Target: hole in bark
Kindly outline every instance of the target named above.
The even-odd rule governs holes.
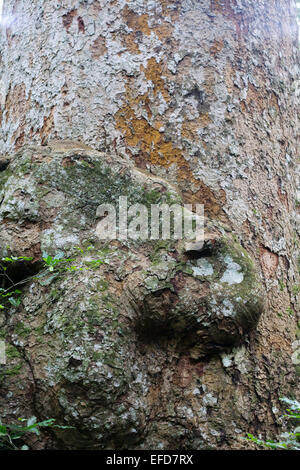
[[[69,364],[68,362],[69,367],[75,368],[80,366],[82,364],[82,360],[76,359],[72,357],[69,360]]]
[[[0,172],[5,171],[9,164],[9,160],[7,159],[0,159]]]
[[[212,256],[212,254],[211,250],[207,249],[204,249],[200,251],[195,250],[191,250],[186,252],[186,256],[188,260],[195,260],[197,259],[204,258]]]
[[[16,286],[22,286],[28,280],[33,276],[37,274],[40,270],[42,265],[41,261],[32,262],[32,261],[19,260],[14,262],[2,262],[0,268],[0,288],[7,290],[12,289]]]
[[[158,290],[157,290],[153,292],[152,293],[153,296],[156,297],[161,297],[164,292],[170,292],[170,289],[168,288],[163,288]]]
[[[195,248],[192,246],[188,249],[185,251],[185,255],[188,260],[194,260],[202,258],[210,257],[213,255],[214,249],[214,245],[212,241],[205,241],[202,247],[198,249],[195,243]]]

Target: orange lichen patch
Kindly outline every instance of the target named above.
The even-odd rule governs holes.
[[[167,167],[175,163],[178,164],[183,159],[182,150],[178,149],[173,146],[172,142],[166,142],[162,141],[156,151],[152,153],[152,164],[158,165],[162,166]]]
[[[138,31],[141,32],[146,35],[150,35],[151,31],[148,24],[148,15],[144,14],[140,15],[138,15],[133,11],[126,5],[123,9],[121,13],[122,16],[125,22],[128,26],[131,29],[136,32]]]
[[[165,22],[160,25],[155,27],[154,30],[154,31],[158,37],[161,41],[164,40],[170,39],[172,35],[174,29],[174,25],[170,23],[166,22]]]
[[[141,35],[149,36],[151,33],[151,29],[148,23],[149,18],[147,14],[138,15],[133,11],[126,5],[123,9],[121,13],[124,21],[127,25],[127,26],[133,31],[127,34],[118,35],[119,38],[121,38],[127,50],[134,54],[139,54],[140,52],[138,45],[138,43],[141,39]],[[162,24],[153,28],[153,30],[161,40],[165,40],[169,38],[173,29],[172,24],[166,22],[162,22]]]
[[[77,14],[77,9],[73,9],[67,13],[63,15],[62,19],[63,25],[66,29],[68,31],[72,24],[74,18]]]
[[[134,32],[127,34],[122,34],[121,36],[118,34],[115,36],[121,38],[123,43],[127,50],[133,54],[140,54],[140,49],[139,49],[137,41],[138,37],[138,33]]]
[[[181,137],[187,139],[195,141],[195,140],[199,140],[198,130],[205,127],[209,125],[212,121],[209,115],[209,113],[201,113],[199,117],[194,120],[190,121],[184,121],[181,131]]]
[[[264,274],[267,279],[269,279],[276,275],[277,267],[278,267],[279,259],[278,255],[272,252],[268,249],[264,247],[261,247],[260,252],[260,261],[262,268]]]
[[[128,147],[139,147],[140,151],[140,163],[145,162],[140,166],[145,166],[145,163],[157,164],[168,168],[173,163],[178,162],[182,157],[182,151],[173,147],[172,142],[164,140],[164,134],[159,131],[163,123],[157,120],[152,126],[149,122],[152,116],[149,97],[146,93],[136,97],[132,96],[132,93],[129,80],[127,87],[126,104],[115,114],[116,126],[120,131],[125,140]],[[143,117],[137,117],[135,110],[139,104],[147,111],[149,121]],[[159,89],[162,90],[163,82],[160,78],[159,74],[153,73],[152,77]]]
[[[176,168],[178,182],[185,190],[184,196],[187,203],[191,203],[196,202],[205,204],[207,214],[211,214],[217,216],[222,214],[222,207],[226,201],[225,192],[221,191],[216,194],[202,182],[199,182],[194,176],[189,164],[184,157],[183,150],[176,147],[160,130],[163,126],[163,122],[158,119],[152,124],[151,120],[153,116],[151,111],[149,94],[135,96],[133,91],[134,89],[129,79],[127,83],[127,91],[124,105],[115,115],[115,119],[116,127],[120,132],[125,141],[127,150],[130,154],[131,149],[139,150],[138,155],[134,157],[136,165],[141,168],[145,168],[147,163],[156,166],[168,168],[172,165]],[[155,59],[149,59],[147,66],[144,70],[145,76],[155,84],[154,96],[160,91],[165,97],[168,102],[170,98],[168,93],[164,86],[164,82],[161,77],[162,70],[161,65],[157,63]],[[210,120],[208,113],[202,113],[199,118],[194,121],[187,121],[183,127],[183,134],[187,139],[195,141],[198,128],[203,127],[209,124]],[[146,110],[148,118],[141,117],[140,108]],[[139,115],[137,115],[139,109]]]
[[[174,27],[174,21],[178,16],[178,12],[172,8],[168,11],[168,2],[163,2],[163,14],[159,16],[160,22],[157,21],[149,28],[149,14],[144,14],[138,15],[126,5],[121,12],[123,20],[132,31],[127,34],[119,34],[118,37],[121,38],[127,49],[134,54],[139,54],[140,52],[137,42],[141,41],[143,35],[149,36],[152,30],[162,42],[163,40],[165,45],[170,44],[173,46],[172,35]],[[166,22],[166,16],[168,16],[168,20]]]
[[[145,162],[162,165],[168,167],[182,157],[182,151],[174,148],[171,142],[166,142],[163,135],[159,130],[162,125],[161,121],[156,121],[153,126],[143,117],[136,117],[135,110],[139,104],[147,111],[148,119],[151,120],[150,97],[146,94],[135,97],[132,93],[132,88],[128,80],[127,87],[126,104],[115,114],[116,125],[124,137],[128,146],[133,147],[139,146],[141,152],[144,156]],[[142,67],[147,79],[152,81],[154,85],[154,97],[160,91],[166,101],[170,100],[169,94],[164,87],[164,82],[161,76],[162,72],[161,64],[157,63],[155,59],[153,58],[148,60],[146,68]]]
[[[99,36],[93,43],[90,48],[91,50],[93,59],[98,59],[102,56],[106,54],[107,50],[105,38],[101,36]]]
[[[201,181],[194,180],[194,184],[199,188],[196,192],[188,191],[183,190],[182,194],[183,196],[184,203],[193,204],[199,203],[204,205],[205,215],[215,217],[221,215],[222,208],[226,202],[226,195],[223,189],[216,193],[214,192],[207,186]],[[184,177],[185,175],[184,167],[181,172],[181,176]]]
[[[159,120],[157,120],[154,124],[154,128],[158,130],[162,128],[164,125],[163,121]]]
[[[141,65],[141,69],[144,73],[146,78],[151,81],[154,85],[154,94],[155,96],[160,92],[167,103],[171,100],[168,92],[165,88],[165,83],[162,77],[162,66],[160,62],[159,64],[153,56],[147,62],[147,67],[145,68]]]
[[[140,52],[138,45],[138,41],[140,38],[141,34],[150,35],[151,31],[148,24],[148,15],[144,14],[138,15],[134,12],[126,5],[123,9],[121,13],[124,21],[127,25],[127,26],[133,31],[127,34],[117,35],[122,41],[128,51],[134,54],[139,54]]]
[[[44,123],[42,128],[41,128],[39,132],[41,139],[42,144],[44,144],[46,141],[50,133],[53,126],[54,120],[54,107],[52,107],[50,113],[48,117],[44,117]]]
[[[121,131],[123,136],[125,137],[126,143],[129,147],[136,147],[138,146],[143,156],[144,163],[148,163],[160,165],[168,167],[173,163],[178,161],[181,157],[182,151],[174,148],[172,143],[164,141],[164,135],[156,128],[149,124],[149,122],[144,118],[137,118],[133,110],[130,106],[124,106],[115,116],[117,128]]]
[[[224,46],[224,44],[223,40],[217,41],[219,40],[214,40],[213,44],[210,49],[210,51],[211,55],[215,56],[220,52],[221,52]]]
[[[137,157],[135,157],[135,162],[138,167],[145,168],[146,163],[167,168],[174,164],[177,169],[177,177],[179,185],[186,189],[183,192],[183,199],[185,203],[201,203],[205,205],[206,214],[215,217],[222,215],[222,208],[226,201],[225,191],[221,190],[217,194],[214,192],[202,182],[194,178],[192,171],[188,163],[185,159],[182,150],[174,147],[173,143],[164,139],[164,134],[158,131],[155,127],[151,126],[147,120],[143,118],[136,118],[135,114],[132,108],[124,106],[115,116],[117,128],[121,131],[128,147],[138,147],[140,151]],[[187,184],[191,184],[196,188],[200,188],[197,191],[187,190]]]
[[[136,118],[134,111],[130,106],[125,106],[115,115],[117,128],[122,132],[128,147],[138,147],[140,151],[139,155],[135,159],[137,166],[144,168],[147,163],[160,166],[167,168],[174,164],[177,166],[177,176],[179,184],[186,188],[188,182],[198,189],[196,192],[189,190],[183,190],[183,199],[185,203],[200,203],[204,204],[207,215],[218,216],[222,213],[222,208],[226,201],[225,191],[221,190],[216,194],[202,182],[195,179],[188,163],[185,159],[182,150],[174,147],[173,143],[164,139],[164,134],[158,131],[155,127],[151,126],[147,120],[143,118]]]
[[[226,194],[224,190],[214,191],[210,188],[202,181],[195,178],[189,165],[182,154],[177,161],[177,178],[179,186],[182,188],[182,194],[183,202],[187,204],[203,204],[204,206],[205,215],[214,218],[222,219],[225,223],[226,217],[222,209],[226,202]]]
[[[160,2],[162,9],[162,16],[163,18],[168,17],[170,17],[171,21],[174,22],[178,19],[179,15],[179,11],[176,6],[176,2],[173,1],[175,0],[160,0]]]

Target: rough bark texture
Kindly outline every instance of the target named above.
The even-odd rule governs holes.
[[[3,369],[0,389],[3,413],[8,418],[22,414],[54,417],[77,428],[33,445],[74,448],[238,448],[246,445],[237,438],[251,432],[270,437],[276,433],[280,414],[279,395],[297,394],[298,377],[290,356],[297,333],[298,309],[298,246],[296,186],[297,90],[299,83],[297,32],[293,1],[234,0],[137,2],[67,1],[5,1],[5,12],[12,20],[1,35],[1,148],[11,163],[1,163],[1,242],[3,255],[8,245],[14,255],[30,254],[39,259],[42,248],[64,249],[67,255],[74,246],[91,240],[97,253],[102,250],[92,236],[96,225],[95,208],[106,182],[96,162],[112,166],[111,194],[119,194],[120,167],[124,166],[130,187],[132,171],[139,175],[136,191],[140,202],[145,191],[172,192],[166,181],[176,184],[175,192],[182,201],[204,203],[214,237],[220,241],[218,250],[205,261],[213,266],[214,276],[197,276],[178,247],[159,247],[135,246],[112,245],[107,253],[109,265],[94,273],[89,270],[27,286],[23,305],[2,319],[2,329],[10,348],[10,363]],[[198,338],[194,337],[193,310],[203,308],[203,298],[209,300],[227,267],[221,253],[224,246],[236,264],[239,252],[250,262],[240,267],[250,285],[244,292],[247,318],[251,312],[249,296],[258,295],[253,322],[236,324],[232,315],[206,307],[205,316],[212,315],[212,323],[204,321]],[[216,306],[237,296],[221,287]],[[145,332],[153,327],[167,333],[150,340]],[[179,323],[173,306],[176,301],[185,320]],[[52,140],[74,141],[59,148],[51,146]],[[225,316],[225,339],[216,335]],[[134,169],[134,165],[153,174],[149,176]],[[264,310],[258,283],[263,285]],[[129,291],[134,297],[133,305],[128,301]],[[100,154],[82,144],[105,153]]]

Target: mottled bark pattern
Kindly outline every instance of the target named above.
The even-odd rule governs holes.
[[[1,31],[1,153],[9,154],[27,144],[46,144],[54,139],[78,141],[110,154],[129,156],[136,166],[178,184],[185,202],[205,203],[206,215],[227,225],[254,261],[265,289],[266,307],[256,330],[245,338],[244,345],[228,355],[221,354],[199,361],[187,352],[173,360],[171,370],[165,362],[148,394],[148,405],[152,422],[146,434],[141,433],[141,447],[196,446],[230,448],[246,445],[236,438],[250,432],[271,436],[277,431],[276,424],[280,415],[278,396],[296,392],[299,379],[291,360],[292,346],[297,334],[299,277],[297,264],[299,233],[296,224],[299,205],[296,200],[296,141],[299,130],[297,111],[299,93],[298,42],[294,0],[242,0],[80,1],[4,0],[5,13],[11,22]],[[198,399],[201,404],[182,406],[185,397],[187,404]],[[174,398],[172,412],[169,406],[169,394]],[[178,428],[178,434],[169,431],[171,425]],[[188,431],[197,428],[198,436]],[[176,394],[181,405],[176,408]]]

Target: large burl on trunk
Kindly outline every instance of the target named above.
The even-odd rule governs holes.
[[[0,310],[0,333],[6,344],[7,364],[0,367],[0,404],[2,421],[10,422],[21,416],[49,417],[75,429],[54,429],[38,441],[29,441],[32,448],[101,449],[175,449],[240,448],[250,446],[239,438],[251,432],[264,438],[276,435],[282,409],[278,397],[298,395],[299,378],[291,357],[297,336],[299,275],[298,271],[297,156],[299,60],[294,1],[207,0],[175,1],[45,1],[4,0],[5,23],[1,32],[1,83],[0,256],[29,256],[34,260],[13,262],[1,276],[1,289],[29,276],[30,280],[22,286],[21,303]],[[205,251],[189,254],[181,241],[99,241],[96,233],[98,204],[118,201],[119,196],[127,196],[131,203],[177,202],[205,204]],[[62,251],[65,258],[74,258],[74,270],[47,271],[40,262],[44,252],[53,257]]]

